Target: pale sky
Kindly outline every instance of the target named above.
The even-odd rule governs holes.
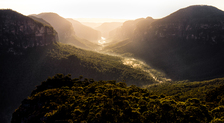
[[[9,8],[14,10],[25,15],[34,14],[38,14],[44,12],[52,12],[57,13],[61,16],[67,18],[102,18],[125,19],[135,19],[144,17],[145,18],[149,16],[155,19],[164,17],[178,10],[178,9],[186,7],[192,5],[211,5],[216,7],[224,11],[224,0],[0,0],[0,8],[3,9]]]

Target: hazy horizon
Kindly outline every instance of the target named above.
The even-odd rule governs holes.
[[[78,0],[74,1],[70,0],[59,1],[47,0],[49,1],[43,0],[36,1],[30,0],[0,0],[0,9],[11,9],[16,11],[24,15],[37,14],[44,12],[51,12],[56,13],[65,18],[97,18],[102,20],[104,18],[115,19],[133,20],[138,18],[142,18],[151,17],[155,19],[163,18],[176,11],[183,8],[193,5],[209,5],[217,7],[219,9],[224,10],[224,0],[196,0],[198,1],[192,0],[169,0],[171,1],[165,0],[156,1],[154,0],[133,0],[129,1],[125,0],[106,0],[108,1],[100,0]]]
[[[109,22],[107,23],[112,22],[124,22],[130,19],[121,19],[107,18],[71,18],[73,19],[83,23],[104,23]]]

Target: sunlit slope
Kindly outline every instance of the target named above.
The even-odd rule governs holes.
[[[101,35],[100,31],[95,30],[92,28],[84,25],[78,21],[74,20],[70,18],[67,18],[68,21],[72,23],[75,33],[78,37],[89,40],[90,41],[96,42],[101,39]]]
[[[69,74],[78,75],[76,76],[82,75],[85,77],[91,78],[95,80],[103,80],[101,79],[124,81],[126,80],[128,85],[134,84],[139,86],[151,84],[156,82],[148,73],[143,71],[139,69],[135,69],[127,65],[124,65],[121,58],[97,53],[90,51],[79,49],[73,46],[61,44],[54,44],[49,46],[30,48],[25,49],[22,55],[11,55],[9,54],[1,55],[1,59],[0,63],[2,69],[0,70],[1,74],[1,84],[5,86],[1,86],[1,92],[5,94],[1,96],[1,101],[3,104],[1,106],[7,116],[17,107],[19,106],[20,102],[23,98],[27,97],[31,90],[41,81],[42,81],[49,76],[52,76],[57,73]],[[6,109],[2,107],[9,107]]]
[[[85,39],[78,37],[78,35],[76,35],[76,33],[71,23],[67,20],[59,15],[55,13],[42,13],[37,15],[33,15],[30,17],[35,16],[32,18],[38,20],[36,21],[41,21],[41,19],[43,19],[49,23],[50,25],[54,27],[54,28],[58,33],[59,38],[59,42],[69,44],[71,44],[80,48],[88,49],[93,50],[98,46]],[[34,18],[35,17],[37,18]]]
[[[130,39],[126,39],[124,40],[113,40],[110,42],[109,42],[107,46],[103,47],[102,51],[107,52],[121,54],[119,55],[127,54],[126,50],[124,48],[124,50],[122,49],[128,45],[128,44],[132,42]]]
[[[148,18],[141,18],[134,20],[129,20],[124,22],[123,25],[109,32],[109,37],[113,39],[120,40],[124,40],[128,38],[131,38],[134,34],[135,31],[139,28],[147,28],[147,26],[151,24],[151,23],[156,20],[150,17],[146,17]],[[144,33],[143,31],[142,33]]]
[[[115,53],[118,53],[124,55],[131,55],[130,52],[126,52],[126,47],[130,47],[127,45],[132,44],[133,39],[136,34],[134,33],[138,32],[145,33],[145,31],[152,22],[156,21],[156,20],[150,17],[146,17],[148,18],[141,18],[134,20],[129,20],[124,22],[123,25],[111,31],[110,30],[109,36],[111,41],[103,48],[103,51]]]
[[[30,15],[31,16],[27,16],[33,19],[46,25],[51,26],[51,24],[44,20],[45,19],[40,18]]]
[[[101,76],[104,78],[113,77],[110,79],[119,80],[127,80],[129,79],[134,82],[134,80],[142,80],[144,81],[151,80],[150,76],[149,76],[140,70],[134,69],[128,66],[123,64],[122,59],[118,57],[107,55],[102,54],[91,51],[88,51],[80,49],[67,45],[65,45],[59,44],[55,49],[50,51],[50,56],[55,58],[68,57],[72,56],[73,55],[77,56],[77,58],[81,60],[81,66],[85,67],[89,69],[94,69],[98,72],[102,73],[103,74],[107,76]],[[103,78],[99,77],[98,75],[96,77],[97,73],[95,73],[84,72],[83,75],[88,74],[87,78],[93,78],[98,80]],[[53,52],[56,50],[59,50],[59,52]],[[114,73],[117,76],[113,76]],[[62,55],[60,52],[63,52]],[[135,84],[139,84],[141,83],[137,83]],[[108,72],[108,76],[107,74]]]
[[[42,14],[34,15],[33,16],[44,19],[46,21],[51,24],[58,33],[59,38],[60,42],[62,42],[68,38],[69,38],[70,35],[74,34],[74,30],[71,23],[59,15],[55,13],[40,13]]]
[[[224,53],[223,47],[224,45],[224,35],[223,25],[224,19],[224,12],[214,7],[210,6],[191,6],[186,8],[181,9],[164,18],[155,21],[148,25],[144,24],[136,30],[131,38],[132,42],[127,44],[120,47],[116,44],[116,48],[113,48],[114,52],[118,52],[129,53],[133,54],[137,58],[142,59],[155,68],[163,71],[173,80],[182,80],[186,79],[193,80],[200,80],[214,78],[219,77],[223,77],[224,73],[223,65],[224,59],[223,53]]]
[[[17,57],[18,57],[18,62],[21,62],[21,60],[27,60],[27,62],[31,60],[29,64],[33,67],[38,66],[42,66],[42,68],[41,67],[37,67],[41,71],[43,72],[38,73],[39,70],[34,70],[36,73],[48,76],[47,71],[49,72],[58,73],[71,73],[69,72],[76,73],[82,75],[84,75],[89,78],[93,78],[97,80],[102,79],[110,79],[123,81],[121,80],[126,79],[124,80],[129,79],[133,81],[134,83],[134,80],[141,80],[146,81],[151,80],[149,76],[145,75],[141,70],[132,69],[132,68],[126,65],[124,65],[121,58],[114,56],[106,55],[98,53],[92,51],[88,51],[77,48],[73,46],[61,44],[52,44],[54,45],[37,48],[28,48],[30,49],[24,51],[25,55],[19,56],[12,56],[10,57],[17,59]],[[3,62],[4,64],[8,64],[5,59]],[[105,76],[100,77],[102,73]],[[9,63],[10,61],[15,62],[10,59],[9,58]],[[138,84],[142,85],[140,83],[136,83],[138,86]],[[22,58],[27,57],[27,59]],[[113,76],[113,74],[115,75],[117,76]],[[7,55],[6,60],[8,57]],[[91,72],[89,71],[94,70]],[[43,68],[44,70],[41,70]]]
[[[74,34],[72,35],[68,38],[67,39],[64,43],[75,46],[76,47],[89,50],[94,50],[98,48],[100,46],[98,45],[97,44],[92,42],[85,39],[83,39],[79,37]]]

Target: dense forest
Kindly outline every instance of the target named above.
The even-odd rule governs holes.
[[[89,78],[93,78],[96,80],[114,80],[121,81],[126,80],[128,85],[134,84],[139,86],[146,85],[150,84],[155,82],[151,76],[147,73],[141,70],[135,69],[123,64],[122,59],[119,57],[111,56],[90,51],[83,50],[70,45],[58,43],[42,47],[28,48],[24,50],[20,49],[14,50],[17,52],[22,52],[24,55],[15,55],[12,53],[2,52],[1,58],[2,58],[0,62],[1,66],[0,72],[1,74],[1,85],[5,85],[0,87],[3,94],[0,95],[2,103],[1,107],[3,112],[1,112],[4,117],[8,117],[11,115],[5,115],[12,113],[16,107],[18,107],[22,99],[26,98],[39,82],[45,80],[48,76],[52,76],[58,73],[68,74],[70,73],[74,75],[78,74],[85,76]]]
[[[171,122],[180,123],[184,122],[199,123],[205,123],[209,122],[214,123],[219,123],[224,122],[224,85],[220,85],[224,80],[223,78],[209,81],[205,81],[194,84],[189,83],[171,84],[169,86],[157,85],[159,87],[153,87],[157,92],[153,91],[153,89],[145,89],[135,86],[136,85],[127,86],[125,82],[107,81],[95,81],[92,79],[87,79],[82,76],[72,79],[70,74],[65,76],[62,74],[58,74],[52,77],[48,77],[47,80],[42,82],[36,89],[32,91],[31,96],[23,100],[21,105],[13,114],[12,123],[25,122],[42,122],[49,123],[56,122],[77,123],[81,122],[85,123],[106,122],[118,122],[122,123],[139,122],[157,122],[164,123]],[[189,93],[182,93],[183,96],[188,98],[179,97],[173,93],[165,93],[173,90],[178,91],[176,88],[181,88],[182,91],[188,90],[190,86],[195,89]],[[202,95],[198,98],[198,93]],[[194,92],[197,87],[198,91]]]

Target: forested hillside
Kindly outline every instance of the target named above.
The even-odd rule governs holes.
[[[73,46],[58,43],[47,46],[28,48],[22,51],[23,55],[16,55],[8,53],[1,56],[2,60],[0,61],[1,67],[0,71],[1,75],[1,86],[1,92],[5,94],[0,94],[2,103],[1,107],[3,115],[5,117],[12,112],[15,108],[19,106],[20,102],[23,98],[27,97],[30,92],[34,89],[35,85],[38,85],[38,82],[43,80],[49,76],[53,76],[57,73],[80,75],[97,80],[119,80],[117,81],[129,80],[127,84],[129,85],[134,84],[139,86],[146,85],[150,84],[155,82],[153,78],[147,73],[141,70],[135,69],[128,66],[124,65],[121,58],[97,53],[90,51],[79,49]]]
[[[13,114],[12,123],[23,122],[44,122],[48,123],[57,122],[86,122],[90,123],[99,122],[120,122],[124,123],[137,122],[158,122],[163,123],[172,122],[176,123],[189,122],[219,123],[224,122],[224,108],[223,97],[221,100],[217,101],[208,100],[208,102],[193,97],[185,99],[184,101],[179,101],[176,96],[160,94],[156,95],[149,90],[140,88],[134,85],[128,86],[124,82],[108,81],[96,81],[87,78],[83,80],[82,76],[71,80],[71,75],[65,76],[61,74],[58,74],[52,77],[50,77],[35,89],[28,98],[23,100],[22,104]],[[209,96],[224,97],[223,86],[219,86],[215,83],[217,87],[213,90],[209,89],[206,98]],[[223,79],[217,79],[217,81],[223,82]],[[172,90],[174,88],[167,88],[168,90]],[[204,94],[200,97],[203,98]]]

